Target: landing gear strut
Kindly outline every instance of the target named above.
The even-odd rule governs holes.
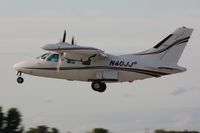
[[[17,74],[18,78],[17,79],[17,83],[21,84],[25,81],[24,80],[21,76],[22,72],[18,71]]]
[[[102,82],[100,82],[94,81],[96,82],[92,82],[91,86],[94,91],[103,92],[106,90],[106,84]]]

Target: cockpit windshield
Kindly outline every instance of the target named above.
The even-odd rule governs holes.
[[[38,59],[47,60],[45,61],[54,62],[58,62],[59,58],[59,54],[50,52],[46,53],[36,58]]]
[[[50,52],[46,53],[41,56],[39,57],[44,60],[48,57],[50,53],[48,53]]]
[[[47,59],[47,61],[54,62],[58,62],[59,58],[59,54],[53,53],[55,54],[51,54]]]

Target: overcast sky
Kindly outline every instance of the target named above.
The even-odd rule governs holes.
[[[17,107],[23,115],[23,122],[27,128],[34,127],[41,124],[59,128],[62,132],[71,131],[74,133],[83,133],[93,128],[98,127],[106,128],[115,133],[133,133],[131,132],[143,133],[145,128],[149,128],[151,131],[158,128],[173,130],[200,130],[199,124],[200,122],[200,87],[199,83],[200,65],[199,41],[200,29],[200,0],[150,0],[152,1],[143,0],[67,0],[0,0],[0,59],[1,63],[0,68],[0,105],[4,107],[4,111],[12,107]],[[101,94],[94,92],[90,87],[90,83],[52,79],[23,75],[25,82],[21,85],[17,84],[15,72],[12,67],[14,63],[24,60],[30,60],[40,55],[46,51],[41,50],[39,46],[43,44],[58,42],[62,37],[65,28],[67,31],[67,39],[69,42],[74,34],[77,43],[86,46],[93,46],[112,53],[132,53],[142,51],[154,46],[158,42],[182,25],[194,29],[192,36],[178,64],[185,67],[189,70],[184,73],[158,78],[149,79],[132,83],[126,83],[108,84],[108,88],[105,93]]]

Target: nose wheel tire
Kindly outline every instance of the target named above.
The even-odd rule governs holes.
[[[101,82],[92,82],[92,85],[91,86],[94,91],[103,92],[106,90],[106,84]]]
[[[22,84],[24,81],[25,80],[21,77],[18,77],[17,79],[17,83]]]
[[[17,71],[17,77],[18,75],[17,82],[17,83],[22,84],[24,81],[25,80],[21,77],[22,73],[21,71]]]

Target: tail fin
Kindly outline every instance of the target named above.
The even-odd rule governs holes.
[[[176,65],[178,62],[187,43],[188,42],[193,30],[194,29],[184,27],[180,27],[182,28],[179,28],[156,45],[153,48],[143,52],[136,54],[139,55],[147,55],[152,59],[160,60],[162,63],[167,64],[171,64]]]

